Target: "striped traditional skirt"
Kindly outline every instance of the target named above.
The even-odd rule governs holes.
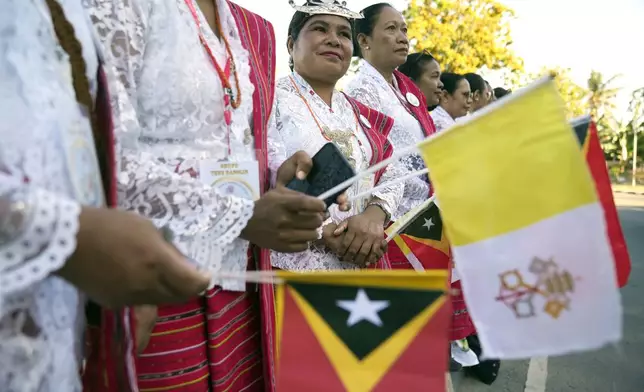
[[[461,340],[475,333],[475,328],[473,322],[469,316],[461,288],[460,280],[451,284],[451,288],[458,290],[458,294],[452,295],[451,300],[453,313],[450,331],[450,340]],[[411,265],[398,246],[393,245],[388,248],[387,255],[391,264],[392,269],[412,269]]]
[[[475,327],[469,315],[463,295],[460,280],[452,283],[451,288],[458,291],[458,293],[452,295],[452,307],[453,313],[450,334],[450,340],[453,341],[464,339],[476,332]]]
[[[240,391],[251,392],[264,390],[260,328],[261,323],[257,292],[229,292],[216,287],[204,296],[185,304],[159,307],[158,319],[147,348],[137,361],[137,369],[140,392],[165,391],[188,392],[233,392]]]

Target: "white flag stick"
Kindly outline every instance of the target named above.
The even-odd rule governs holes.
[[[380,190],[388,187],[405,181],[411,178],[426,174],[430,171],[426,167],[425,169],[419,170],[411,173],[407,175],[377,186],[371,189],[364,192],[358,194],[350,198],[348,202],[352,202],[370,195]]]
[[[213,278],[220,279],[235,280],[239,280],[254,283],[277,284],[283,283],[283,279],[277,277],[273,271],[245,271],[247,272],[235,273],[213,273]]]

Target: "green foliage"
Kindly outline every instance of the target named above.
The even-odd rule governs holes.
[[[619,172],[623,173],[631,168],[634,148],[634,133],[638,132],[639,141],[637,147],[637,153],[638,161],[644,161],[644,88],[640,88],[632,92],[629,107],[628,116],[620,123],[617,122],[611,112],[607,112],[603,115],[597,115],[600,116],[602,128],[598,128],[603,149],[607,159],[618,163]]]
[[[495,0],[412,0],[409,6],[404,12],[409,28],[408,34],[412,47],[412,51],[428,50],[436,57],[444,71],[460,73],[475,72],[483,67],[493,70],[506,69],[511,72],[523,70],[523,60],[509,48],[512,42],[509,22],[514,16],[514,11]]]
[[[605,80],[603,73],[593,70],[588,80],[587,85],[589,93],[588,104],[590,113],[594,120],[599,123],[604,119],[610,120],[612,116],[613,111],[616,107],[614,101],[620,89],[612,86],[613,82],[621,75],[615,75]]]
[[[622,161],[625,159],[624,155],[624,142],[623,138],[624,126],[618,123],[614,115],[614,111],[616,108],[614,101],[620,88],[611,86],[620,75],[616,75],[606,79],[602,73],[594,70],[593,69],[587,82],[588,92],[588,98],[587,102],[589,112],[597,125],[599,135],[607,160],[616,161]]]

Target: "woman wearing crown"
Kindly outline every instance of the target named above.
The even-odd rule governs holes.
[[[391,155],[392,150],[387,138],[393,120],[352,99],[335,89],[336,84],[349,68],[353,50],[352,37],[352,20],[361,16],[347,9],[344,4],[336,1],[310,1],[302,6],[291,4],[297,10],[289,25],[287,46],[290,56],[292,74],[277,81],[274,123],[269,130],[269,167],[274,170],[293,152],[303,150],[313,157],[326,143],[334,143],[357,172],[363,171],[373,164]],[[386,246],[383,240],[384,228],[402,196],[402,184],[395,184],[354,202],[350,211],[343,212],[334,207],[330,207],[330,217],[323,226],[320,239],[304,252],[287,254],[273,251],[270,259],[274,267],[295,271],[354,269],[376,264],[383,256]],[[379,183],[385,183],[396,177],[397,166],[390,166],[384,170],[362,180],[347,191],[349,197],[366,193]],[[384,258],[379,263],[379,268],[389,268]]]

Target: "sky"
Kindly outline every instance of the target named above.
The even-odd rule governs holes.
[[[585,86],[591,70],[600,71],[607,77],[619,74],[623,75],[615,82],[615,86],[624,88],[616,100],[621,112],[625,112],[632,90],[644,86],[644,0],[501,0],[502,3],[515,10],[516,18],[512,23],[513,50],[525,60],[526,71],[537,71],[544,66],[559,66],[571,69],[571,76],[576,83]],[[287,27],[294,12],[286,0],[233,0],[238,4],[268,19],[275,26],[277,43],[277,71],[279,77],[288,73],[288,54],[286,50]],[[348,7],[357,11],[379,1],[369,0],[347,0]],[[393,0],[388,2],[401,11],[409,3],[405,0]],[[500,82],[490,75],[489,81],[496,87]],[[295,0],[298,5],[306,0]]]

